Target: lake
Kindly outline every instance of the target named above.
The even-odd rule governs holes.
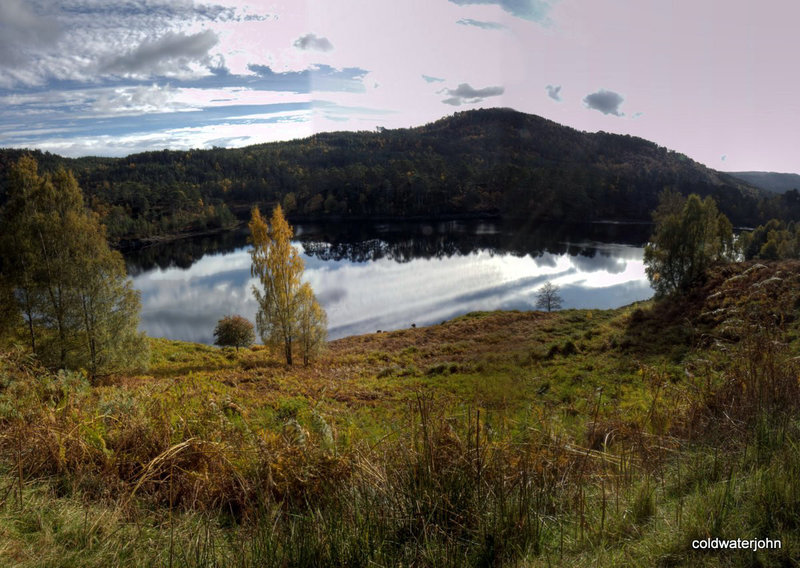
[[[644,272],[643,247],[652,229],[650,225],[601,223],[586,225],[523,224],[498,221],[449,221],[445,222],[363,223],[313,223],[295,225],[295,242],[306,264],[304,279],[311,284],[328,315],[330,339],[359,334],[433,324],[476,310],[534,310],[537,289],[547,281],[559,286],[564,308],[614,308],[653,296]],[[135,287],[142,293],[141,329],[151,336],[207,343],[213,343],[213,330],[220,317],[239,313],[254,322],[257,307],[251,291],[250,260],[246,230],[211,236],[170,242],[126,253],[126,262]]]

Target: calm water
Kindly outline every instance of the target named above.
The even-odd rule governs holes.
[[[597,224],[588,226],[510,225],[506,223],[453,221],[436,223],[348,224],[303,224],[295,226],[296,242],[306,264],[305,279],[310,282],[329,317],[329,338],[436,323],[470,311],[505,309],[529,310],[534,308],[537,289],[548,280],[560,286],[564,308],[610,308],[648,298],[653,294],[644,274],[642,246],[652,228],[644,225]],[[257,307],[251,293],[250,260],[244,231],[153,246],[127,255],[128,270],[142,295],[141,328],[151,336],[212,343],[215,322],[226,314],[241,314],[253,321]]]

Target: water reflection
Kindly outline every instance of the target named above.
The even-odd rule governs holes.
[[[615,307],[652,296],[645,276],[641,248],[650,228],[645,226],[597,225],[579,227],[549,226],[522,227],[486,222],[437,223],[296,225],[297,245],[301,248],[306,266],[305,279],[310,282],[328,313],[331,338],[376,331],[431,324],[471,311],[502,309],[533,310],[536,289],[548,280],[560,286],[565,307]],[[142,328],[150,335],[210,343],[215,322],[225,314],[241,314],[253,320],[257,308],[251,293],[250,260],[243,231],[210,238],[165,244],[129,254],[126,259],[136,287],[143,292]]]

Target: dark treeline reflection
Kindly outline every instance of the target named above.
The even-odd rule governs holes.
[[[387,259],[402,263],[417,259],[438,259],[455,256],[465,256],[478,251],[536,258],[545,254],[593,257],[599,252],[594,243],[601,242],[643,246],[653,228],[646,224],[625,224],[611,223],[573,224],[526,223],[502,221],[471,220],[466,221],[377,223],[355,222],[295,223],[295,238],[306,255],[325,261],[347,261],[359,263]],[[135,276],[155,268],[167,269],[171,267],[188,268],[205,255],[224,254],[247,245],[247,229],[240,229],[213,235],[162,243],[125,252],[129,275]]]
[[[206,255],[229,253],[245,245],[247,241],[247,229],[238,229],[199,237],[188,238],[158,243],[148,246],[122,250],[126,263],[129,276],[135,276],[156,268],[165,269],[173,267],[187,269]]]
[[[652,227],[646,224],[616,224],[610,223],[576,224],[518,223],[495,221],[450,221],[430,223],[400,223],[373,225],[306,226],[299,239],[306,254],[323,260],[367,262],[384,258],[400,262],[408,262],[414,259],[446,258],[458,255],[465,256],[478,251],[536,258],[548,254],[593,257],[598,251],[594,244],[599,241],[641,246],[646,242]]]

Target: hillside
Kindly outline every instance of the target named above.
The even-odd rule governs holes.
[[[800,175],[791,173],[762,172],[754,171],[746,172],[728,172],[729,175],[756,187],[776,193],[784,193],[791,190],[795,190],[800,191]]]
[[[714,196],[722,209],[736,224],[759,224],[764,209],[783,211],[779,197],[772,197],[729,175],[706,168],[683,155],[639,138],[615,134],[580,132],[545,119],[507,109],[464,111],[421,127],[373,132],[340,132],[320,134],[305,139],[230,149],[149,152],[118,159],[96,158],[65,159],[51,154],[33,153],[45,171],[62,165],[74,171],[93,208],[102,215],[112,239],[137,238],[226,227],[236,222],[230,211],[245,217],[254,203],[270,206],[279,201],[293,218],[390,218],[489,215],[575,222],[608,219],[648,221],[663,188]],[[0,172],[21,154],[22,150],[0,150]]]
[[[800,262],[731,264],[713,271],[701,288],[685,299],[606,310],[474,313],[434,326],[352,337],[332,342],[326,355],[312,366],[287,368],[259,346],[238,353],[195,344],[152,339],[152,370],[143,376],[111,376],[92,386],[81,373],[49,374],[13,348],[0,351],[0,498],[0,563],[9,566],[393,566],[788,566],[800,552],[800,487],[798,357],[800,350]],[[781,540],[781,549],[760,551],[694,550],[691,542],[708,537]]]

